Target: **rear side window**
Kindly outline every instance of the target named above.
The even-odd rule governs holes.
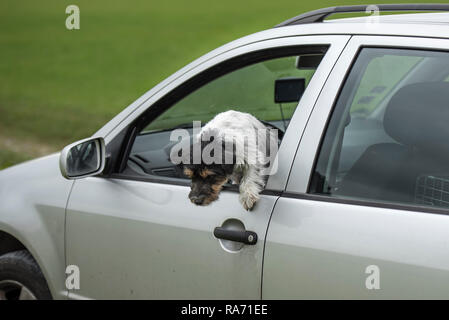
[[[358,199],[449,208],[449,81],[449,52],[398,49],[364,48],[360,52],[356,61],[352,68],[338,99],[323,140],[309,189],[310,193],[327,195],[333,197]]]

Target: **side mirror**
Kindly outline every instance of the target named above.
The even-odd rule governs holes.
[[[60,169],[63,176],[68,179],[78,179],[99,174],[104,170],[105,164],[105,146],[104,139],[100,137],[95,138],[90,138],[79,141],[65,147],[62,151],[60,157]]]

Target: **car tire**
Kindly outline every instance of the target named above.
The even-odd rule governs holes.
[[[3,254],[5,255],[0,256],[0,300],[32,300],[36,299],[41,300],[51,300],[52,297],[46,281],[36,261],[27,250],[22,250]]]

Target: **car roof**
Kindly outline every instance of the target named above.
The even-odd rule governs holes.
[[[443,12],[445,13],[425,13],[405,14],[383,15],[377,16],[376,19],[379,23],[411,24],[444,24],[449,25],[449,13]],[[373,17],[371,16],[367,16],[365,17],[343,18],[337,19],[333,19],[324,21],[324,23],[365,23],[369,21],[372,21]]]
[[[359,35],[363,34],[370,35],[392,35],[437,38],[448,38],[449,32],[449,4],[428,4],[390,4],[368,5],[356,5],[329,7],[311,11],[300,14],[282,22],[272,29],[283,29],[285,34],[290,32],[294,29],[285,29],[288,27],[298,27],[296,31],[310,32],[313,34],[322,34],[326,33],[333,34]],[[357,13],[365,16],[351,18],[329,19],[331,17],[335,18],[335,14],[354,14]],[[399,12],[402,14],[390,14],[393,12]],[[417,12],[434,12],[432,13],[415,13]],[[310,26],[313,31],[307,27],[305,26]],[[391,13],[386,15],[383,13]]]
[[[329,7],[315,10],[300,14],[282,22],[274,27],[279,27],[303,24],[322,22],[327,18],[335,14],[362,13],[367,13],[371,16],[376,15],[376,21],[380,13],[403,12],[401,13],[410,12],[449,12],[449,4],[422,4],[390,4],[368,5],[357,5],[341,6]],[[365,20],[370,19],[365,16]]]
[[[375,17],[371,16],[350,18],[330,19],[322,21],[306,23],[277,25],[273,28],[263,31],[265,37],[272,36],[319,35],[331,34],[350,35],[369,35],[392,36],[425,37],[423,38],[449,38],[449,13],[422,13],[404,14],[382,15]],[[262,34],[255,33],[254,35],[262,36]]]

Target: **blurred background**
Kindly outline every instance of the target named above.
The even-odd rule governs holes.
[[[224,1],[206,0],[168,0],[164,1],[144,0],[115,1],[97,0],[73,1],[57,0],[0,0],[0,169],[33,158],[58,151],[65,145],[91,135],[116,114],[163,79],[198,57],[227,42],[254,32],[270,28],[286,19],[307,11],[335,5],[370,4],[362,1],[349,1],[339,2],[324,0],[309,1],[287,0],[266,1],[256,0],[228,0]],[[80,30],[67,30],[65,24],[67,16],[66,6],[76,4],[80,10]],[[398,3],[384,0],[380,3]],[[424,2],[410,0],[406,3]]]

